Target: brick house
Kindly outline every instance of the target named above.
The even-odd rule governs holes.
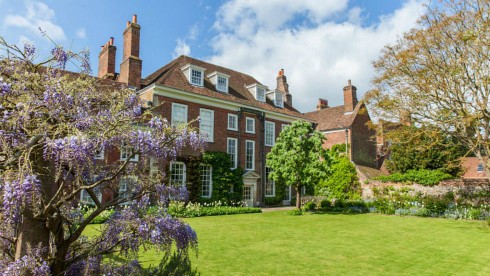
[[[207,137],[207,151],[218,151],[228,153],[235,168],[240,166],[246,172],[243,176],[244,186],[243,199],[250,205],[258,206],[264,204],[265,197],[275,197],[275,183],[267,178],[268,170],[265,165],[265,156],[269,152],[282,129],[295,120],[307,120],[304,115],[294,108],[286,77],[282,68],[278,73],[276,87],[272,89],[246,74],[186,56],[180,56],[151,74],[145,78],[141,77],[142,61],[139,56],[141,26],[137,23],[137,17],[133,16],[132,22],[128,22],[123,34],[123,56],[119,74],[115,72],[116,49],[113,37],[103,46],[99,55],[99,63],[98,78],[114,80],[135,89],[136,93],[157,113],[168,119],[172,124],[189,123]],[[174,161],[169,164],[158,164],[161,170],[170,167],[170,178],[177,182],[186,183],[186,163],[178,161]],[[210,197],[212,193],[211,173],[213,168],[209,168],[201,178],[202,183],[203,197]],[[291,200],[289,190],[285,200]]]
[[[336,144],[349,144],[349,149],[348,154],[351,160],[357,165],[365,166],[373,168],[378,168],[376,153],[376,143],[374,139],[376,134],[375,130],[369,128],[370,118],[365,105],[362,101],[358,102],[356,94],[357,88],[351,84],[349,79],[348,85],[343,88],[344,100],[344,105],[333,107],[328,107],[328,101],[324,99],[319,99],[316,110],[304,114],[307,118],[317,123],[316,129],[324,134],[327,139],[324,143],[324,148],[329,148]]]

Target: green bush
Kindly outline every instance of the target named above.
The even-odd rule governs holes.
[[[282,196],[277,196],[273,197],[266,197],[265,200],[265,205],[268,206],[278,206],[282,205]]]
[[[260,208],[256,208],[237,206],[228,206],[224,205],[220,202],[202,205],[198,203],[190,203],[186,204],[182,202],[171,202],[167,210],[171,216],[180,217],[194,217],[209,216],[226,215],[239,214],[258,213],[262,212]]]
[[[351,161],[346,156],[338,156],[337,154],[333,154],[331,171],[332,171],[330,176],[319,184],[316,188],[315,194],[318,195],[326,196],[330,199],[340,199],[344,200],[351,199],[359,199],[361,195],[361,186],[358,179],[355,167]]]
[[[330,200],[326,199],[325,199],[321,201],[320,204],[320,208],[323,210],[327,210],[331,208],[331,204]]]
[[[290,210],[286,212],[286,214],[294,216],[303,215],[303,211],[300,209],[292,209],[294,210]]]
[[[433,186],[444,180],[451,179],[454,177],[449,174],[438,170],[430,170],[422,169],[420,170],[410,170],[405,173],[394,173],[390,175],[386,176],[379,176],[373,179],[378,180],[385,182],[392,182],[411,183],[415,183],[420,184],[426,186]]]
[[[114,209],[107,209],[103,211],[91,221],[91,224],[101,224],[106,222],[114,213],[115,212]],[[85,206],[87,205],[80,207],[80,210],[85,220],[96,208],[95,207]]]
[[[306,211],[314,211],[316,208],[316,203],[313,201],[310,201],[306,202],[303,206],[303,210]]]

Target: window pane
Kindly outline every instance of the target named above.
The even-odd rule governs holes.
[[[228,114],[228,129],[233,130],[237,130],[237,116],[233,114]]]
[[[178,185],[183,186],[185,183],[185,164],[181,162],[171,162],[170,169],[170,174],[171,172],[170,179],[170,184],[173,185]]]
[[[265,121],[265,145],[268,146],[272,146],[274,145],[275,135],[274,130],[275,132],[275,124],[272,122]]]
[[[201,175],[202,193],[202,197],[211,197],[212,186],[212,175],[211,166],[209,165],[201,165]]]
[[[217,90],[224,92],[227,92],[228,90],[227,78],[218,75],[217,80]]]
[[[202,109],[200,111],[200,132],[206,137],[208,142],[213,142],[214,138],[214,113],[212,110]]]
[[[191,83],[195,85],[202,85],[202,72],[198,70],[192,69],[191,72]]]
[[[268,196],[275,196],[275,183],[269,176],[272,171],[272,169],[268,167],[266,167],[266,177],[265,182],[266,180],[265,187],[265,195]]]
[[[236,168],[237,165],[236,162],[237,157],[236,152],[236,139],[232,139],[230,137],[227,141],[227,153],[229,154],[232,164],[232,168]]]
[[[246,160],[245,169],[249,170],[253,170],[254,168],[254,141],[246,141]]]

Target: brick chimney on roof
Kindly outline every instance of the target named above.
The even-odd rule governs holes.
[[[318,105],[317,103],[316,109],[317,111],[322,109],[330,107],[328,105],[328,100],[327,100],[320,98],[318,100]]]
[[[142,61],[139,56],[140,44],[140,30],[141,28],[139,24],[137,24],[137,16],[133,14],[132,22],[127,21],[127,26],[123,34],[123,60],[120,66],[120,73],[118,81],[125,83],[132,87],[140,88],[141,81],[142,65]]]
[[[355,108],[357,104],[358,103],[356,94],[357,88],[351,84],[351,80],[348,80],[348,85],[343,88],[344,96],[344,106],[345,112],[352,112]]]
[[[101,52],[99,53],[98,76],[100,78],[111,79],[115,79],[115,68],[116,50],[116,46],[114,46],[114,39],[112,36],[107,43],[101,46]]]
[[[286,93],[285,97],[286,95],[285,102],[290,106],[292,106],[292,96],[289,92],[289,85],[288,85],[286,76],[284,74],[284,69],[281,69],[278,73],[277,79],[277,83],[276,90],[278,90]]]

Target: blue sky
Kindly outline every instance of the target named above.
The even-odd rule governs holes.
[[[369,82],[373,75],[371,61],[376,58],[384,45],[391,43],[404,32],[415,26],[416,19],[425,11],[422,0],[221,0],[217,1],[195,0],[172,1],[168,0],[147,0],[143,1],[117,0],[96,1],[92,0],[42,0],[0,0],[0,34],[11,43],[21,44],[27,40],[46,52],[54,45],[41,35],[37,27],[46,30],[48,35],[60,45],[73,50],[90,49],[91,53],[92,68],[95,75],[97,70],[97,57],[101,46],[113,35],[118,50],[116,64],[121,63],[122,49],[122,34],[126,23],[134,14],[138,14],[138,22],[141,26],[141,47],[140,56],[143,60],[143,77],[148,75],[181,54],[185,54],[249,74],[271,88],[275,88],[275,78],[279,69],[284,68],[289,83],[294,105],[302,112],[314,110],[318,97],[328,99],[331,106],[343,104],[342,88],[349,78],[358,87],[358,99],[371,87]]]

